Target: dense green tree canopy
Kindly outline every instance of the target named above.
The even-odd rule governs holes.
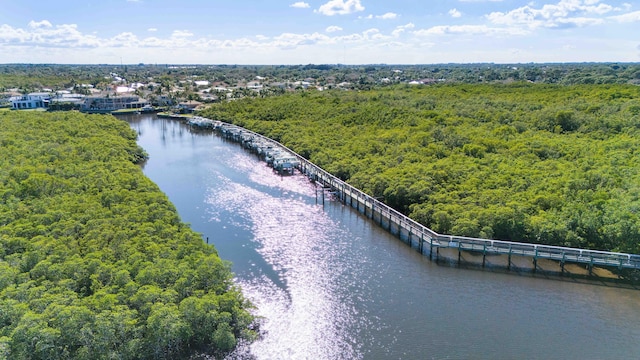
[[[180,221],[175,209],[158,187],[143,175],[136,163],[145,159],[144,151],[137,146],[135,133],[126,123],[109,116],[89,116],[71,112],[45,113],[0,111],[0,358],[23,359],[160,359],[178,358],[198,351],[219,354],[232,349],[240,339],[250,337],[248,304],[233,284],[229,266],[220,259],[213,248],[203,243],[201,237]]]
[[[575,85],[569,86],[514,83],[510,84],[413,86],[397,86],[368,91],[311,91],[264,99],[245,99],[216,105],[203,112],[205,116],[241,125],[275,139],[339,177],[440,233],[606,250],[640,253],[640,163],[640,87],[629,85]]]

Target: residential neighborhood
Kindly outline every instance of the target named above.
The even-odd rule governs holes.
[[[399,85],[414,86],[429,86],[447,83],[485,83],[490,82],[505,83],[521,81],[540,83],[621,83],[640,84],[640,65],[635,63],[603,64],[453,64],[431,65],[374,65],[358,66],[332,65],[266,66],[212,65],[26,65],[13,64],[0,65],[0,70],[13,76],[0,77],[0,106],[18,110],[76,110],[86,112],[107,113],[117,111],[139,111],[144,108],[165,109],[173,107],[181,111],[193,111],[215,102],[239,99],[245,97],[268,97],[296,91],[353,90],[367,90],[374,87]]]

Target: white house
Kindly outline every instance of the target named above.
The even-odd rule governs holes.
[[[27,95],[19,96],[11,98],[11,109],[17,110],[30,109],[43,108],[47,108],[51,99],[50,94],[46,93],[32,93]]]
[[[251,82],[247,82],[246,87],[249,89],[256,90],[258,91],[262,89],[263,87],[263,86],[260,82],[256,81],[249,81]]]

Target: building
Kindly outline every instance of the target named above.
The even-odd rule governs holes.
[[[146,100],[142,100],[137,96],[114,96],[108,97],[87,97],[82,105],[81,110],[85,112],[100,113],[106,113],[118,110],[127,109],[140,109],[149,104]]]
[[[49,111],[58,111],[79,110],[84,102],[85,95],[71,93],[65,90],[66,91],[58,91],[50,100],[48,108]]]
[[[189,113],[194,112],[196,108],[203,105],[203,103],[194,100],[190,100],[188,101],[179,103],[177,108],[180,108],[182,112],[186,112]]]
[[[51,99],[50,95],[47,93],[31,93],[31,94],[19,96],[11,98],[11,109],[18,110],[28,109],[47,108]]]
[[[171,106],[175,104],[174,98],[173,100],[170,96],[164,95],[157,95],[159,96],[151,97],[152,101],[152,105],[162,107]]]

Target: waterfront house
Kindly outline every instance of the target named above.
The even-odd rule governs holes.
[[[51,99],[50,93],[32,93],[27,95],[18,96],[11,98],[11,109],[18,110],[28,109],[47,108]]]
[[[146,100],[142,100],[137,96],[108,96],[104,97],[86,97],[81,109],[82,111],[87,112],[106,113],[118,110],[127,109],[140,109],[149,104]]]
[[[189,101],[179,103],[178,106],[183,112],[191,112],[195,111],[196,108],[202,105],[203,105],[203,103],[193,100],[187,100]]]

